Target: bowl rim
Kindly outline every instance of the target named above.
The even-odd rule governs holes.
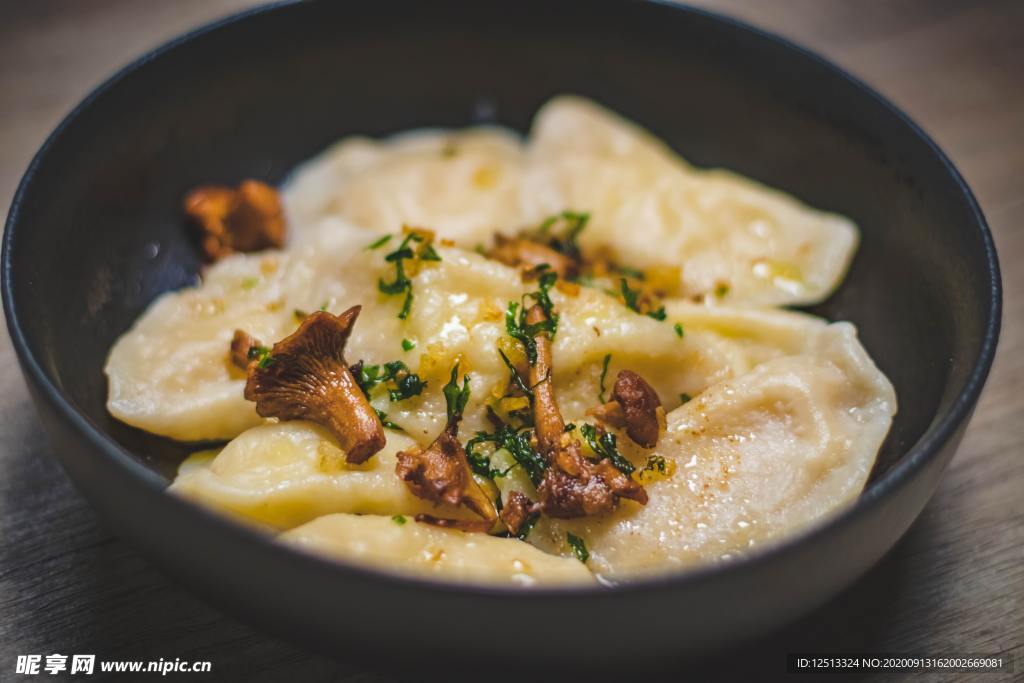
[[[661,574],[654,574],[614,585],[563,586],[524,588],[472,583],[456,583],[380,570],[344,560],[324,557],[287,546],[272,537],[167,492],[167,481],[143,464],[85,416],[39,363],[23,331],[15,299],[12,269],[15,238],[23,204],[38,169],[66,131],[92,103],[152,61],[204,35],[255,17],[302,4],[311,4],[309,0],[280,0],[233,13],[191,29],[136,57],[101,82],[64,116],[34,155],[16,189],[5,224],[0,261],[0,286],[9,333],[23,372],[58,415],[96,450],[155,495],[165,496],[179,518],[198,517],[217,530],[212,533],[232,535],[240,543],[254,545],[253,549],[282,553],[313,571],[327,571],[414,589],[466,595],[535,600],[558,598],[588,599],[646,593],[714,581],[756,569],[847,526],[889,498],[928,462],[937,457],[942,447],[971,415],[993,363],[1001,326],[1002,288],[998,259],[991,232],[978,202],[954,164],[926,132],[899,108],[860,79],[819,54],[788,39],[728,15],[667,0],[640,0],[639,4],[688,13],[752,35],[768,45],[797,54],[843,80],[891,114],[928,148],[958,187],[971,215],[971,221],[983,248],[989,282],[988,318],[980,348],[962,388],[944,413],[936,413],[930,425],[899,461],[878,479],[869,483],[852,504],[774,542],[724,563],[709,563]]]

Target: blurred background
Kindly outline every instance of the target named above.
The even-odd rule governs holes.
[[[953,159],[977,195],[991,225],[1004,271],[1004,330],[995,366],[964,443],[931,503],[903,541],[879,566],[829,605],[782,632],[735,652],[698,664],[700,677],[761,677],[784,671],[787,651],[1016,654],[1018,673],[1024,666],[1024,555],[1024,391],[1024,229],[1024,3],[1019,0],[717,0],[692,3],[737,17],[816,50],[872,85],[915,119]],[[102,528],[47,452],[49,447],[28,398],[5,333],[0,336],[0,673],[12,671],[16,653],[89,652],[116,659],[211,659],[218,679],[386,681],[386,676],[356,670],[263,635],[209,607],[164,577]],[[6,208],[32,155],[64,114],[96,85],[134,57],[191,27],[256,4],[247,0],[0,0],[0,206]],[[847,676],[883,681],[883,674]]]

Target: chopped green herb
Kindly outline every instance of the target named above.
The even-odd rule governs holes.
[[[400,526],[404,525],[407,521],[405,517],[399,514],[400,515],[395,515],[391,518],[394,523]]]
[[[328,302],[324,302],[319,308],[320,311],[326,311],[328,307]]]
[[[274,361],[270,354],[271,353],[271,349],[265,346],[252,346],[247,352],[247,358],[250,360],[257,360],[257,367],[262,369],[271,365]]]
[[[692,396],[687,393],[682,393],[679,395],[681,403],[683,404],[687,403],[692,400]]]
[[[383,293],[389,295],[396,295],[405,293],[405,298],[397,318],[404,320],[409,316],[414,298],[412,282],[407,275],[405,269],[405,261],[415,259],[431,261],[441,261],[440,257],[422,234],[415,232],[409,232],[396,250],[386,255],[384,260],[395,264],[395,279],[389,282],[380,277],[377,288]],[[418,249],[418,253],[411,248],[413,241],[421,245]]]
[[[355,381],[369,398],[372,389],[381,384],[390,383],[388,390],[389,399],[393,402],[400,401],[420,394],[427,385],[417,374],[411,372],[403,361],[398,360],[379,365],[359,365]]]
[[[715,287],[715,295],[719,298],[723,298],[729,293],[730,289],[729,285],[725,283],[721,283]]]
[[[375,409],[376,414],[381,421],[384,427],[397,431],[404,431],[401,427],[392,421],[390,421],[386,413],[378,409]]]
[[[431,244],[427,244],[421,249],[419,258],[424,261],[433,261],[440,262],[442,259]]]
[[[676,333],[679,338],[683,338],[685,333],[684,329],[681,323],[677,322],[674,325],[674,329]]]
[[[392,239],[393,235],[389,234],[381,237],[368,245],[366,249],[370,250],[374,250],[379,248],[385,245]]]
[[[293,309],[293,315],[296,321],[301,322],[309,315],[306,311],[299,309]]]
[[[620,292],[624,302],[628,308],[638,313],[642,313],[639,306],[639,292],[630,288],[626,278],[620,278]],[[664,306],[662,306],[656,310],[649,311],[644,314],[656,320],[663,321],[667,315]]]
[[[564,431],[565,433],[569,433],[573,431],[578,427],[575,423],[569,423],[565,425]]]
[[[389,390],[389,399],[394,402],[420,395],[427,384],[421,380],[417,374],[409,373],[402,376],[395,380],[396,389]]]
[[[573,552],[578,560],[583,563],[586,563],[589,558],[589,554],[584,541],[585,540],[571,533],[567,533],[567,541]]]
[[[539,225],[537,232],[549,247],[579,262],[581,254],[577,241],[579,235],[585,228],[590,218],[590,213],[565,210],[548,218]]]
[[[415,348],[417,342],[407,339],[402,339],[401,345],[404,351],[408,352]]]
[[[643,472],[651,471],[652,472],[656,472],[660,474],[665,474],[667,469],[667,465],[664,457],[659,455],[651,455],[648,459],[642,471]]]
[[[609,459],[615,468],[626,474],[632,474],[636,468],[617,450],[617,440],[615,435],[603,430],[599,431],[594,425],[584,424],[580,426],[580,431],[587,443],[597,456],[598,460]]]
[[[546,333],[552,340],[557,330],[559,317],[554,311],[554,305],[550,298],[549,292],[557,280],[557,274],[550,270],[546,264],[539,268],[540,274],[537,291],[525,295],[522,302],[510,302],[505,316],[506,330],[508,335],[522,344],[526,351],[528,361],[532,366],[536,361],[537,354],[535,337],[541,333]],[[526,299],[533,299],[544,311],[546,320],[533,324],[526,324],[527,304]]]
[[[458,384],[458,375],[459,363],[456,363],[452,369],[449,383],[443,387],[443,394],[446,401],[448,421],[461,419],[464,410],[470,396],[470,387],[469,383],[470,379],[468,374],[463,376],[463,384],[461,389]]]
[[[532,430],[526,429],[517,430],[506,424],[493,433],[479,432],[466,443],[467,457],[474,472],[491,479],[505,476],[511,468],[500,470],[492,468],[489,456],[479,453],[476,449],[480,443],[493,443],[496,450],[503,449],[510,453],[515,462],[511,467],[522,466],[535,486],[540,484],[547,466],[547,461],[532,447],[530,437]]]
[[[261,358],[269,354],[270,350],[268,347],[262,346],[253,346],[248,349],[247,354],[247,358],[250,360]]]
[[[540,517],[540,513],[535,513],[524,520],[515,536],[520,540],[525,541],[536,524]]]
[[[242,280],[241,284],[242,288],[247,290],[252,289],[258,285],[260,281],[260,277],[249,277]]]
[[[605,382],[609,364],[611,357],[610,353],[604,356],[602,363],[602,370],[600,375],[599,392],[599,400],[602,404],[606,402],[605,397],[606,388],[605,386]]]
[[[533,393],[531,389],[522,378],[512,362],[500,348],[498,352],[504,363],[510,372],[510,380],[532,401],[533,399]]]

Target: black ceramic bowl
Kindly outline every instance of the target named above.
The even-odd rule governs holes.
[[[509,3],[392,1],[384,3],[308,2],[252,11],[201,29],[143,57],[92,93],[53,133],[31,164],[14,199],[4,239],[3,292],[8,324],[26,378],[63,466],[106,521],[157,564],[210,601],[276,632],[320,650],[436,662],[488,653],[499,643],[526,637],[527,664],[636,664],[625,652],[643,652],[645,661],[700,652],[774,627],[823,602],[879,560],[918,515],[956,449],[992,361],[1000,320],[1000,280],[993,245],[980,210],[955,168],[918,127],[872,90],[816,56],[775,37],[712,14],[654,2],[524,1]],[[355,133],[377,135],[422,126],[465,126],[483,118],[524,131],[539,104],[563,91],[587,95],[640,122],[697,164],[730,168],[854,219],[862,229],[863,243],[843,287],[815,313],[855,322],[867,348],[896,386],[901,406],[869,486],[854,506],[821,526],[743,560],[617,588],[518,592],[406,580],[298,554],[163,492],[186,448],[116,424],[105,411],[104,359],[112,343],[159,293],[194,283],[201,262],[181,223],[180,200],[196,184],[256,177],[273,183],[336,139]],[[485,623],[506,634],[480,632]]]

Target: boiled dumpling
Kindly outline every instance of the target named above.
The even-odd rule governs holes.
[[[769,305],[811,303],[825,299],[842,279],[858,242],[858,231],[848,219],[808,208],[789,196],[727,171],[697,171],[643,130],[585,99],[561,96],[546,104],[535,118],[528,145],[528,169],[522,185],[524,216],[530,223],[567,208],[591,213],[590,223],[579,238],[584,249],[610,245],[620,262],[640,268],[662,265],[681,266],[680,295],[713,295],[737,303]]]
[[[378,141],[360,137],[347,138],[300,168],[291,180],[284,197],[294,241],[303,241],[307,228],[320,222],[325,216],[337,216],[371,231],[388,232],[400,229],[403,224],[437,230],[443,236],[470,247],[479,242],[489,243],[495,229],[517,230],[522,224],[519,202],[524,157],[520,138],[506,129],[481,128],[464,131],[417,131]]]
[[[585,585],[594,583],[594,578],[580,561],[550,555],[516,539],[473,534],[416,523],[412,519],[335,514],[323,517],[280,535],[280,540],[301,549],[392,572],[449,581],[520,586]]]
[[[416,444],[409,437],[389,430],[386,447],[367,462],[357,465],[346,462],[345,455],[328,432],[315,424],[303,421],[290,421],[257,426],[244,432],[215,455],[205,451],[185,461],[170,490],[177,494],[245,520],[281,529],[291,528],[325,514],[339,512],[365,514],[406,514],[429,513],[448,518],[473,519],[465,509],[434,505],[413,495],[405,484],[395,475],[396,452],[413,448]]]
[[[593,518],[540,521],[528,541],[547,551],[571,556],[565,539],[570,532],[585,540],[592,570],[617,580],[725,558],[810,526],[849,504],[863,489],[897,407],[893,388],[858,344],[853,326],[838,322],[816,336],[810,353],[767,360],[746,374],[715,385],[668,415],[668,431],[652,453],[666,459],[666,476],[655,476],[646,486],[650,499],[645,507],[627,501],[614,513]],[[521,480],[500,484],[504,488],[529,488]],[[645,454],[632,453],[634,463],[643,468]]]

